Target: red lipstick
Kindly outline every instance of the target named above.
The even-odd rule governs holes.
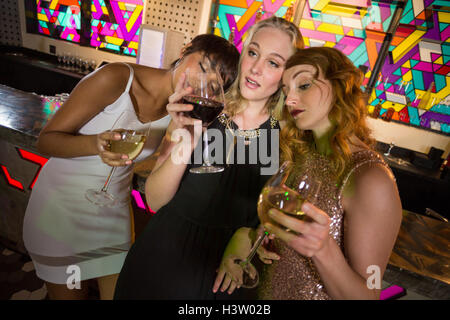
[[[290,113],[293,118],[297,117],[296,116],[302,112],[303,112],[303,110],[295,109],[290,112]]]

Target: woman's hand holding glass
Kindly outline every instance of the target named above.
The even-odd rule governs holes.
[[[330,218],[326,213],[314,205],[318,197],[321,184],[320,181],[315,178],[313,173],[303,173],[301,167],[290,162],[285,162],[280,168],[276,175],[269,180],[260,196],[258,211],[259,217],[267,232],[270,232],[293,248],[298,252],[304,256],[311,257],[324,247],[330,238],[329,233]]]
[[[202,132],[202,120],[186,117],[185,112],[193,111],[193,106],[190,104],[184,104],[180,102],[184,96],[188,95],[192,92],[192,88],[184,86],[186,76],[184,72],[180,77],[176,86],[175,91],[169,98],[169,102],[166,108],[172,119],[172,123],[168,132],[170,141],[177,143],[186,143],[189,141],[182,141],[181,136],[183,135],[173,134],[176,130],[181,129],[187,130],[191,134],[191,139],[190,143],[192,150],[196,147]]]
[[[124,206],[126,201],[117,199],[114,195],[109,193],[108,189],[117,167],[130,164],[142,151],[146,141],[150,134],[151,122],[143,123],[138,119],[134,111],[130,110],[125,110],[118,117],[110,130],[97,135],[97,147],[100,151],[99,155],[103,161],[112,167],[101,189],[88,189],[85,194],[86,199],[92,203],[99,206],[106,206],[113,207],[119,204]],[[128,164],[124,158],[124,154],[130,161]],[[125,160],[124,165],[120,159]]]
[[[217,271],[217,275],[214,283],[213,290],[214,293],[220,289],[221,292],[227,291],[229,295],[237,288],[239,288],[242,284],[243,272],[241,266],[235,263],[238,260],[244,260],[252,249],[252,234],[254,230],[244,227],[237,230],[233,235],[226,248],[220,265]],[[256,273],[256,269],[252,269],[253,273]]]
[[[259,274],[254,272],[254,268],[251,262],[252,258],[270,233],[277,235],[277,231],[282,237],[282,241],[290,232],[295,231],[287,226],[283,229],[283,224],[287,219],[288,223],[292,223],[291,219],[297,220],[304,228],[299,228],[304,231],[309,228],[307,221],[312,213],[308,206],[308,214],[302,210],[306,202],[315,202],[319,193],[321,183],[312,174],[305,174],[299,166],[289,161],[284,162],[275,175],[270,178],[261,192],[258,202],[258,215],[260,220],[264,227],[268,227],[264,232],[260,234],[248,256],[243,260],[236,260],[235,263],[239,265],[243,271],[242,287],[251,288],[256,287],[259,282]],[[317,243],[306,243],[308,249],[317,248]],[[312,218],[322,221],[325,217],[317,218],[315,214]],[[281,224],[277,225],[277,221],[272,216],[281,220]],[[264,262],[269,263],[270,259],[266,258]],[[310,235],[307,233],[307,239],[310,240]]]
[[[101,133],[96,136],[96,144],[99,155],[103,163],[113,167],[118,166],[126,166],[131,164],[132,160],[129,159],[128,155],[120,153],[112,152],[110,150],[110,142],[114,140],[116,141],[121,140],[121,135],[116,132],[108,131]]]
[[[242,266],[237,263],[239,261],[244,261],[247,259],[255,245],[254,240],[260,238],[264,233],[264,229],[262,225],[260,225],[257,230],[246,228],[241,228],[237,230],[231,239],[226,249],[219,268],[213,288],[213,292],[217,292],[220,288],[221,292],[227,291],[228,294],[232,294],[236,288],[240,288],[244,282],[244,272]],[[274,239],[274,235],[270,234],[269,236],[262,238],[262,244],[256,247],[256,253],[261,261],[266,264],[271,264],[275,260],[279,260],[280,258],[276,253],[270,251],[265,248],[269,241]],[[253,279],[255,279],[257,275],[257,270],[252,264],[248,264],[249,276]]]
[[[329,234],[330,226],[330,218],[325,212],[308,202],[304,202],[301,208],[307,218],[308,219],[300,220],[275,209],[269,209],[268,216],[276,223],[267,222],[263,225],[268,232],[275,234],[275,236],[283,241],[303,256],[312,257],[323,251],[327,248],[331,239]]]
[[[173,121],[177,128],[185,128],[188,126],[192,126],[199,123],[201,124],[201,120],[192,118],[190,117],[186,117],[185,112],[192,111],[193,109],[193,105],[180,103],[183,97],[192,93],[192,88],[184,86],[186,75],[184,72],[180,77],[176,85],[175,91],[169,98],[169,102],[166,108]]]

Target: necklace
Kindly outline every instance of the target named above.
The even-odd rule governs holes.
[[[240,137],[244,138],[244,144],[247,145],[251,144],[253,138],[254,139],[260,137],[260,128],[256,129],[243,130],[239,129],[232,129],[230,125],[231,121],[231,120],[226,114],[222,113],[218,118],[221,123],[226,127],[235,138],[236,141],[236,137]],[[272,114],[270,117],[270,125],[273,130],[276,126],[278,121],[272,117]]]

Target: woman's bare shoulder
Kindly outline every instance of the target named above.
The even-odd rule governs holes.
[[[397,206],[399,201],[398,191],[394,175],[385,164],[375,161],[369,161],[358,167],[353,171],[349,180],[345,187],[343,194],[343,202],[344,208],[358,207],[361,208],[379,208],[383,204],[388,206],[392,205]]]

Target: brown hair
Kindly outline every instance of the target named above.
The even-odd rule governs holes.
[[[184,47],[181,53],[182,57],[172,63],[171,67],[174,68],[181,62],[184,57],[197,52],[201,52],[209,59],[213,70],[217,68],[224,82],[223,86],[225,91],[228,89],[235,79],[237,75],[237,68],[239,60],[239,52],[236,47],[223,38],[212,34],[203,34],[197,36],[189,43]]]
[[[370,135],[370,131],[366,123],[367,110],[366,101],[366,96],[361,89],[363,77],[362,73],[343,53],[336,49],[325,47],[313,47],[299,51],[289,58],[286,64],[286,70],[297,65],[311,65],[316,69],[315,80],[319,75],[319,69],[322,73],[324,79],[330,81],[333,93],[332,108],[328,117],[336,128],[330,140],[331,147],[333,152],[331,157],[338,176],[342,174],[351,155],[350,146],[350,138],[354,135],[366,144],[372,146],[374,142]],[[314,140],[310,130],[299,130],[296,126],[294,120],[286,108],[282,109],[282,118],[287,122],[280,134],[280,147],[283,160],[294,160],[296,156],[312,151]]]
[[[238,66],[238,75],[240,74],[242,58],[248,51],[248,47],[254,35],[263,28],[268,27],[280,30],[288,34],[291,39],[293,49],[300,49],[304,47],[304,44],[302,36],[297,26],[287,20],[274,16],[270,17],[270,18],[263,20],[252,26],[248,32],[248,35],[244,42]],[[239,75],[235,80],[226,94],[227,103],[226,108],[227,113],[232,117],[241,111],[245,106],[245,99],[241,95],[239,85]],[[276,105],[282,103],[281,89],[278,89],[266,103],[266,107],[270,112],[274,109]]]

